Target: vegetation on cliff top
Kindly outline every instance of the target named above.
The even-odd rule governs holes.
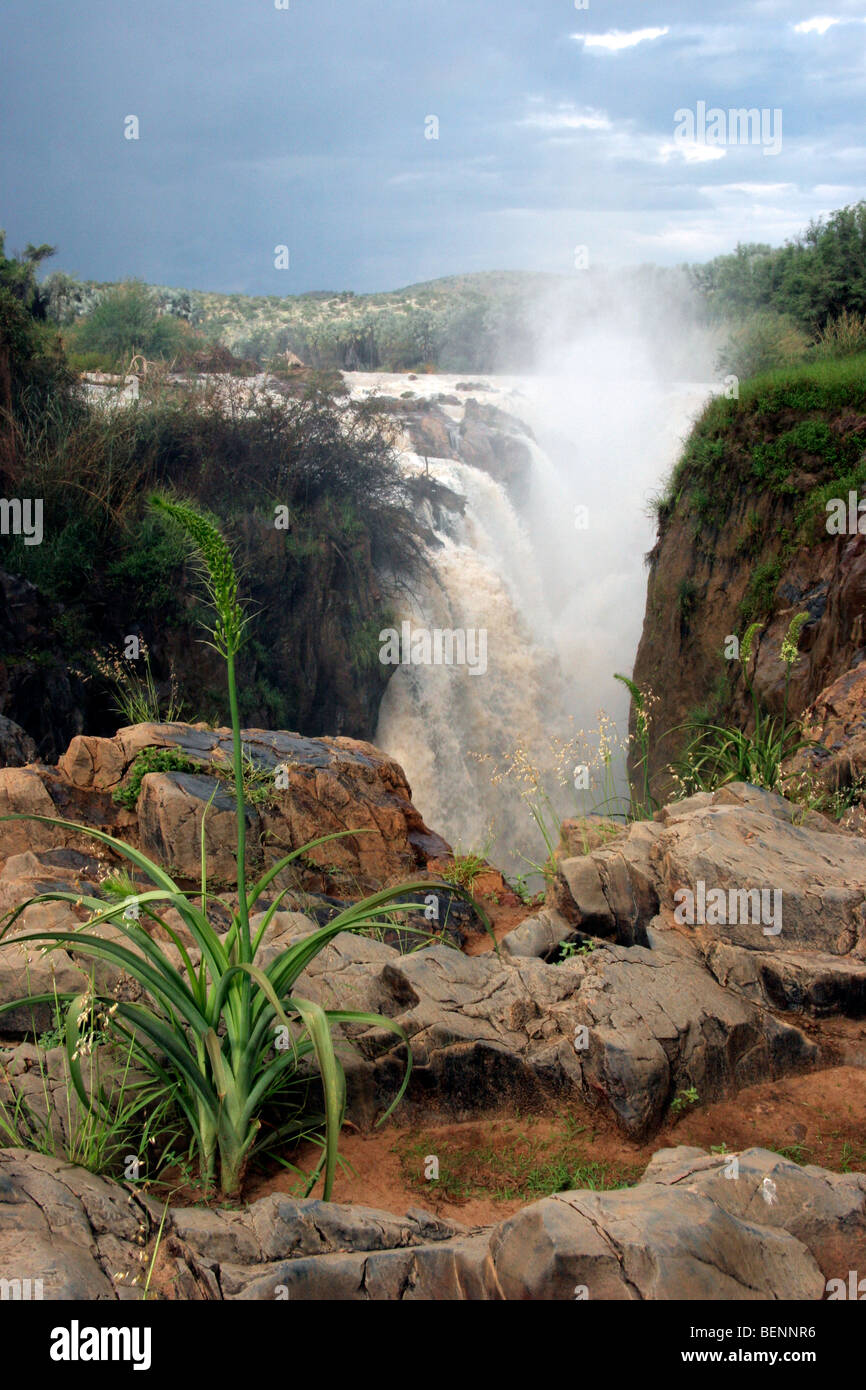
[[[680,459],[656,505],[662,536],[674,513],[688,508],[702,532],[723,526],[744,496],[790,498],[790,524],[782,541],[792,547],[809,534],[829,497],[859,486],[866,480],[861,414],[866,404],[866,201],[837,211],[825,222],[817,222],[784,246],[739,245],[733,253],[691,270],[694,282],[703,294],[711,319],[729,324],[731,335],[718,365],[732,376],[725,395],[712,398],[697,421]],[[760,517],[752,512],[743,537],[743,553],[760,550]]]
[[[54,626],[27,659],[42,659],[49,649],[86,678],[94,698],[86,719],[93,732],[109,732],[111,704],[105,674],[128,634],[137,634],[150,650],[159,686],[167,687],[172,663],[177,669],[190,715],[224,721],[224,701],[214,663],[188,640],[198,612],[194,591],[186,581],[185,554],[175,535],[158,526],[144,504],[154,485],[178,487],[232,529],[257,607],[271,603],[278,621],[267,636],[257,631],[251,644],[252,670],[243,694],[245,717],[255,722],[317,733],[344,715],[343,731],[370,737],[386,675],[374,657],[376,636],[389,617],[379,577],[388,573],[407,579],[420,563],[414,514],[383,425],[370,407],[340,403],[314,378],[300,394],[281,399],[249,398],[242,382],[192,391],[151,370],[137,402],[110,411],[87,402],[78,389],[33,273],[43,247],[21,261],[5,259],[0,244],[0,383],[7,409],[0,411],[0,483],[8,494],[42,499],[45,531],[40,545],[28,545],[24,536],[4,535],[0,569],[28,578],[54,605]],[[342,671],[349,711],[332,685],[330,667]]]
[[[778,368],[740,384],[739,400],[714,396],[697,420],[683,452],[656,506],[662,534],[676,511],[687,505],[703,529],[724,526],[735,500],[768,492],[795,501],[793,542],[822,514],[824,501],[839,489],[856,488],[866,479],[866,467],[862,461],[866,445],[860,414],[866,407],[866,352],[847,357],[820,360],[792,368]]]
[[[779,249],[760,244],[738,245],[735,252],[691,269],[691,279],[702,295],[711,322],[727,325],[728,337],[719,362],[721,369],[745,378],[779,366],[793,366],[815,355],[840,356],[866,349],[866,202],[838,210],[825,221],[814,221],[807,230]]]

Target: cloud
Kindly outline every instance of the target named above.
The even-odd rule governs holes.
[[[574,41],[583,43],[586,49],[593,49],[611,52],[618,52],[635,47],[643,42],[657,39],[669,33],[669,26],[654,28],[647,28],[631,31],[613,30],[603,34],[573,34]]]
[[[839,18],[831,17],[816,17],[809,20],[796,24],[794,27],[795,32],[802,34],[815,33],[822,35],[826,34],[830,28],[842,22]]]
[[[820,16],[799,23],[794,26],[794,32],[802,34],[816,33],[823,36],[832,28],[839,25],[866,24],[866,19],[858,17],[847,18],[824,16]]]
[[[667,163],[673,155],[678,155],[688,163],[701,163],[717,160],[726,156],[727,152],[725,148],[700,144],[695,141],[678,140],[664,143],[658,148],[658,158],[660,162]]]
[[[577,108],[572,103],[561,102],[553,109],[541,110],[520,121],[520,125],[551,131],[574,130],[581,129],[599,131],[609,130],[612,124],[606,113],[594,108]]]
[[[796,191],[796,185],[790,182],[780,183],[735,182],[726,184],[702,186],[699,190],[703,195],[715,198],[722,197],[728,193],[738,193],[751,198],[758,196],[771,197],[776,197]]]

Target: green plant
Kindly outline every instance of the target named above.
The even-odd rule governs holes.
[[[558,948],[558,953],[555,963],[560,964],[576,957],[585,957],[593,953],[596,948],[596,943],[590,939],[581,943],[570,941],[561,942]]]
[[[293,994],[297,979],[326,945],[342,931],[360,931],[376,925],[395,898],[437,887],[431,880],[387,889],[344,909],[331,923],[288,947],[263,969],[255,959],[287,889],[276,895],[254,936],[250,926],[250,910],[278,875],[301,854],[350,832],[324,836],[282,858],[250,887],[246,879],[246,827],[243,752],[239,716],[236,662],[247,626],[232,555],[216,524],[189,504],[156,493],[151,505],[187,537],[198,563],[213,614],[210,643],[225,662],[231,716],[236,827],[237,907],[225,937],[209,921],[204,823],[201,832],[201,887],[198,904],[165,870],[133,846],[106,833],[57,818],[18,814],[3,818],[39,822],[84,833],[132,865],[154,886],[106,907],[104,899],[62,891],[37,895],[10,913],[0,936],[1,946],[15,920],[32,904],[53,901],[75,902],[91,912],[90,921],[77,931],[39,931],[14,938],[16,945],[32,943],[48,950],[71,948],[77,953],[118,966],[145,991],[142,1002],[114,1000],[106,1015],[112,1037],[126,1039],[136,1066],[152,1078],[159,1099],[172,1098],[189,1127],[190,1148],[207,1189],[217,1180],[225,1197],[238,1194],[250,1155],[324,1126],[322,1157],[310,1179],[309,1191],[323,1174],[325,1197],[331,1196],[345,1105],[345,1077],[334,1047],[333,1027],[346,1022],[389,1029],[407,1045],[407,1066],[389,1115],[408,1085],[412,1059],[404,1033],[392,1020],[365,1012],[330,1010]],[[110,1116],[110,1099],[100,1090],[90,1098],[83,1082],[79,1054],[83,997],[66,994],[66,1048],[72,1082],[82,1102]],[[182,936],[160,914],[161,906],[174,908],[201,955],[196,966]],[[322,1098],[322,1113],[310,1110],[308,1065],[315,1062]],[[180,955],[182,970],[173,964],[158,942],[166,936]],[[271,1104],[277,1116],[263,1131],[263,1114]],[[116,929],[106,938],[95,931],[108,922]],[[134,908],[151,928],[127,914]]]
[[[242,768],[245,798],[248,803],[255,805],[263,805],[273,800],[275,795],[275,782],[273,769],[256,762],[251,755],[245,752],[243,756]],[[225,775],[225,771],[219,768],[218,775]]]
[[[684,625],[688,624],[697,607],[697,586],[690,578],[683,578],[678,587],[677,604],[681,620]]]
[[[626,687],[631,695],[634,730],[633,740],[636,744],[639,755],[635,760],[634,767],[641,777],[641,795],[639,800],[632,794],[628,819],[633,820],[651,819],[657,807],[657,803],[650,793],[650,777],[649,766],[651,709],[653,698],[651,692],[645,692],[632,680],[624,675],[615,673],[614,678]]]
[[[484,854],[470,852],[464,855],[456,854],[453,859],[452,863],[447,865],[441,872],[441,876],[444,882],[471,892],[473,886],[476,880],[488,867]]]
[[[74,344],[79,351],[103,354],[118,366],[128,361],[136,352],[155,358],[168,358],[176,356],[190,340],[188,325],[168,314],[160,314],[154,293],[139,281],[129,281],[107,291],[89,314],[72,332]]]
[[[513,889],[524,905],[533,906],[543,901],[544,893],[533,889],[529,885],[530,878],[535,877],[535,869],[517,873],[511,883]]]
[[[125,718],[127,724],[174,722],[181,716],[182,704],[179,700],[176,681],[172,672],[168,697],[164,705],[158,691],[151,667],[149,653],[146,644],[142,643],[140,649],[143,660],[144,673],[140,675],[131,662],[119,657],[97,663],[113,689],[114,697],[114,709]]]
[[[704,721],[692,727],[689,742],[670,770],[683,795],[703,790],[714,790],[730,782],[743,781],[772,790],[778,789],[783,762],[808,744],[798,724],[789,722],[788,705],[791,669],[798,658],[798,642],[803,627],[809,618],[808,613],[800,613],[791,620],[780,649],[780,657],[786,669],[782,716],[769,716],[760,707],[754,687],[749,677],[749,666],[755,639],[762,625],[756,621],[749,626],[740,645],[740,658],[746,689],[751,698],[753,711],[753,727],[750,731]],[[689,726],[683,725],[672,731],[676,732]]]
[[[789,316],[772,311],[760,311],[732,327],[727,343],[720,354],[717,365],[721,371],[744,377],[752,377],[773,368],[795,364],[805,359],[809,345],[808,337]]]
[[[782,558],[778,556],[756,566],[752,572],[747,591],[740,605],[740,612],[744,622],[749,623],[757,619],[764,619],[772,610],[775,592],[782,574],[783,566]]]
[[[820,357],[838,357],[866,351],[866,315],[845,309],[838,316],[827,321],[818,334],[813,349],[814,355]]]
[[[775,1146],[769,1145],[770,1151],[775,1152],[792,1162],[801,1165],[807,1161],[810,1151],[808,1147],[801,1142],[795,1142],[788,1145],[780,1146]]]
[[[65,1045],[67,1031],[58,994],[54,995],[56,1027],[39,1037],[35,1060],[42,1106],[35,1106],[8,1067],[0,1060],[0,1078],[10,1099],[0,1098],[0,1137],[14,1146],[22,1145],[98,1173],[115,1170],[130,1153],[144,1159],[158,1132],[165,1129],[168,1099],[132,1075],[133,1049],[129,1044],[118,1054],[110,1045],[110,1012],[117,1004],[97,1003],[91,979],[90,991],[78,1000],[76,1049],[74,1055],[61,1051],[62,1078],[50,1075],[48,1053]],[[76,1065],[88,1097],[101,1092],[110,1096],[110,1105],[94,1106],[78,1095],[72,1077],[72,1065]],[[52,1093],[61,1098],[62,1115],[52,1116]]]
[[[188,773],[199,773],[206,770],[206,765],[198,761],[194,761],[173,747],[148,747],[136,755],[125,782],[113,791],[112,798],[117,804],[122,805],[131,810],[135,810],[144,777],[150,773],[178,771]]]
[[[694,1086],[689,1086],[688,1088],[680,1089],[670,1103],[670,1109],[674,1114],[679,1114],[698,1103],[699,1099],[699,1094],[697,1090]]]

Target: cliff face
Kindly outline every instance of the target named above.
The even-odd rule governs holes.
[[[755,647],[753,684],[762,706],[777,714],[784,706],[786,669],[779,654],[783,637],[794,614],[809,613],[798,647],[803,655],[791,671],[787,708],[797,716],[836,678],[866,657],[866,534],[830,535],[826,525],[826,501],[859,490],[866,479],[866,362],[861,357],[745,384],[740,401],[713,400],[697,423],[659,507],[659,536],[651,553],[646,612],[633,674],[636,683],[654,694],[650,764],[654,793],[660,797],[669,781],[665,770],[686,740],[684,731],[667,734],[692,716],[750,727],[751,708],[738,659],[724,653],[729,637],[741,637],[753,620],[764,624]]]

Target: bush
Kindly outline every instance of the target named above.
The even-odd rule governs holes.
[[[115,789],[111,796],[114,801],[130,810],[135,810],[144,777],[150,773],[176,771],[190,773],[206,771],[206,765],[193,761],[174,748],[151,747],[144,749],[136,756],[127,779],[121,787]]]
[[[153,293],[145,284],[132,280],[108,291],[90,313],[74,327],[70,335],[71,346],[79,353],[100,355],[102,359],[112,361],[118,368],[127,366],[135,354],[142,354],[147,358],[172,359],[189,346],[191,334],[185,322],[166,314],[160,314]]]
[[[844,309],[840,315],[828,321],[820,332],[813,349],[813,355],[819,358],[827,357],[836,358],[866,351],[866,315]]]
[[[776,250],[766,245],[739,245],[734,252],[692,269],[693,281],[704,295],[712,317],[719,321],[767,311],[790,318],[809,338],[844,313],[866,314],[866,201],[857,204],[837,210],[825,221],[814,221],[804,233]]]
[[[718,358],[718,370],[744,378],[753,377],[775,368],[791,366],[805,360],[809,346],[808,337],[789,316],[770,310],[754,313],[731,330],[727,341]]]

